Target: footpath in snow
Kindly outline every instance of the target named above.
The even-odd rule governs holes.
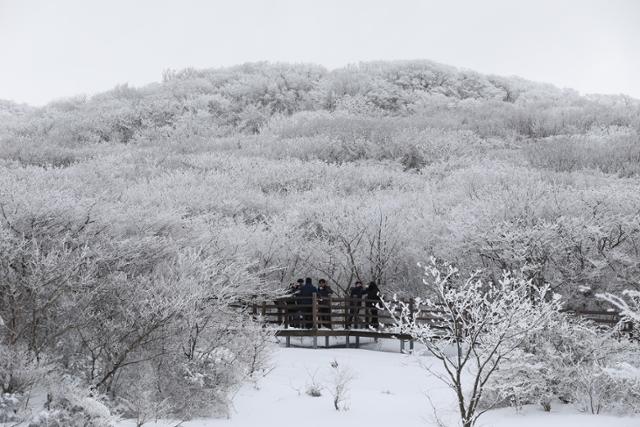
[[[430,364],[439,367],[436,359],[399,354],[397,341],[384,341],[380,343],[366,343],[359,349],[329,348],[275,348],[272,360],[273,370],[255,385],[247,384],[235,396],[231,419],[201,419],[180,424],[185,427],[285,427],[289,426],[322,427],[383,426],[400,424],[404,427],[438,427],[429,399],[437,409],[437,415],[449,427],[458,427],[454,395],[446,386],[426,371],[421,364]],[[640,417],[625,417],[610,415],[593,415],[580,413],[573,406],[557,403],[548,414],[538,406],[530,406],[517,413],[512,407],[490,411],[480,418],[479,425],[489,427],[640,427]],[[334,361],[351,372],[355,378],[350,382],[347,403],[349,410],[339,412],[334,409],[332,392],[335,370],[331,365]],[[305,392],[314,385],[321,387],[321,397],[312,397]],[[177,423],[152,423],[151,426],[173,426]],[[120,425],[124,427],[135,426],[131,421],[123,421]]]

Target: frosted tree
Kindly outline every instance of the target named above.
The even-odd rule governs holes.
[[[425,346],[427,353],[439,360],[444,372],[427,367],[429,371],[450,387],[455,392],[462,427],[473,427],[479,417],[498,402],[480,408],[479,404],[488,381],[503,361],[509,358],[526,339],[543,328],[560,308],[560,297],[550,294],[548,286],[536,286],[530,281],[515,277],[505,272],[497,282],[484,282],[477,271],[466,280],[458,281],[457,270],[449,265],[440,267],[433,258],[431,264],[424,267],[425,297],[416,299],[413,305],[401,301],[383,302],[389,311],[394,314],[395,326]]]

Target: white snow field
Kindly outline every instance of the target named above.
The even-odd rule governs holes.
[[[233,410],[230,419],[201,419],[180,423],[184,427],[285,427],[290,426],[319,427],[343,427],[366,426],[439,427],[428,399],[435,405],[439,419],[448,427],[459,426],[453,393],[421,365],[431,363],[438,368],[438,361],[432,358],[400,354],[398,341],[384,340],[376,344],[364,338],[360,349],[326,348],[276,347],[272,359],[273,368],[266,377],[260,379],[255,386],[248,384],[241,388],[235,397]],[[538,406],[531,405],[518,412],[511,408],[503,408],[487,412],[478,420],[481,427],[640,427],[640,416],[595,415],[580,413],[575,407],[557,402],[548,414]],[[350,383],[347,402],[349,410],[339,412],[334,409],[332,391],[335,369],[331,365],[334,360],[342,368],[347,368],[356,376]],[[314,383],[322,387],[321,396],[313,397],[305,393]],[[152,422],[147,425],[161,427],[176,426],[177,422]],[[121,427],[136,426],[131,420],[119,422]],[[301,339],[292,340],[292,344],[302,344]]]

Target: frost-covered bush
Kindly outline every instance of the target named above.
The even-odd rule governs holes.
[[[540,356],[517,350],[510,358],[505,360],[487,385],[483,405],[491,406],[510,405],[519,410],[526,404],[536,403],[541,405],[545,411],[550,411],[552,403],[560,394],[562,371],[558,372],[556,367],[547,360],[541,360]]]
[[[548,412],[554,402],[572,403],[581,410],[590,413],[613,412],[617,413],[636,412],[640,406],[640,351],[623,338],[616,337],[610,332],[602,331],[587,323],[560,314],[549,327],[521,345],[513,355],[504,361],[487,386],[487,401],[499,401],[519,408],[525,404],[540,404]]]
[[[619,385],[617,388],[620,392],[618,394],[619,400],[616,405],[614,401],[614,408],[618,408],[623,412],[627,412],[640,413],[640,365],[638,362],[639,353],[631,354],[625,358],[632,362],[623,361],[616,363],[614,367],[610,367],[605,369],[608,376]]]
[[[115,406],[114,411],[120,414],[124,418],[136,420],[136,426],[139,427],[152,420],[156,420],[171,414],[173,407],[160,395],[159,384],[159,378],[151,362],[147,362],[139,365],[134,369],[128,369],[123,372],[123,379],[126,383],[119,393],[115,400]]]
[[[347,411],[349,408],[349,394],[351,382],[355,379],[355,374],[349,366],[341,366],[335,359],[331,364],[332,371],[330,387],[330,392],[333,398],[334,409],[337,411]]]
[[[56,382],[52,382],[48,390],[47,399],[44,409],[29,421],[29,427],[111,427],[115,425],[116,417],[114,417],[102,398],[81,385],[76,379],[65,377]]]
[[[0,423],[4,423],[17,422],[23,420],[20,413],[21,407],[21,395],[14,393],[2,393],[0,396]]]
[[[239,369],[233,365],[236,354],[230,350],[223,347],[216,349],[208,355],[202,354],[191,360],[174,359],[174,361],[167,360],[168,363],[177,363],[174,367],[167,370],[162,369],[165,365],[160,365],[158,372],[161,395],[173,414],[186,419],[198,416],[228,416],[231,393],[240,383],[243,378],[239,376]]]
[[[46,370],[44,361],[38,363],[30,352],[29,353],[23,345],[15,345],[11,346],[0,342],[0,392],[4,394],[23,393],[29,391],[34,384],[45,375]]]
[[[531,164],[537,167],[559,171],[573,171],[588,168],[596,169],[608,173],[614,173],[624,177],[637,176],[640,172],[640,148],[639,137],[636,131],[626,128],[613,127],[608,129],[593,131],[586,135],[577,135],[553,137],[531,144],[527,149],[526,153]]]
[[[233,392],[245,381],[257,382],[269,369],[268,361],[269,347],[274,332],[252,325],[250,320],[239,315],[236,325],[224,324],[220,318],[205,320],[201,319],[198,327],[191,331],[191,337],[184,342],[176,341],[146,353],[137,353],[136,357],[146,362],[121,369],[119,376],[112,389],[119,410],[126,418],[135,418],[140,426],[151,420],[170,416],[181,419],[189,419],[200,416],[228,416]]]
[[[640,402],[640,384],[637,379],[620,376],[620,368],[608,368],[597,362],[587,363],[576,365],[566,373],[572,375],[570,382],[572,403],[581,411],[593,414],[599,414],[603,412],[637,412]],[[616,371],[616,376],[611,374]]]

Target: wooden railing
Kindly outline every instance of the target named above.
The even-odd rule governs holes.
[[[561,311],[578,316],[586,320],[592,321],[594,323],[598,325],[612,327],[616,326],[620,321],[621,317],[618,313],[614,311],[600,310],[591,310],[572,308],[568,308]],[[624,327],[628,327],[628,325]]]
[[[329,337],[344,337],[346,347],[350,347],[350,339],[354,337],[357,348],[362,337],[377,338],[394,338],[399,340],[401,351],[404,351],[405,343],[409,342],[409,348],[413,349],[413,340],[412,336],[394,327],[394,319],[400,315],[400,308],[396,307],[393,314],[380,305],[380,301],[360,298],[342,297],[320,297],[314,294],[310,297],[285,297],[270,301],[254,302],[251,306],[253,316],[263,322],[277,327],[276,336],[285,337],[287,347],[291,346],[290,337],[312,337],[314,349],[318,344],[318,337],[325,337],[325,346],[329,347]],[[620,317],[618,313],[611,311],[565,309],[565,311],[589,320],[602,327],[613,327],[619,323]],[[421,309],[415,321],[429,323],[436,328],[445,328],[437,324],[441,322],[436,310],[428,311]],[[414,310],[413,299],[407,299],[403,301],[409,309],[411,315]],[[628,328],[630,335],[635,332]]]
[[[320,297],[314,294],[310,297],[288,297],[252,304],[252,315],[267,324],[277,325],[276,336],[285,337],[288,348],[291,337],[313,337],[313,348],[317,347],[318,337],[325,337],[325,346],[329,347],[329,337],[345,337],[345,347],[350,347],[350,339],[354,338],[356,347],[359,347],[360,338],[367,337],[376,339],[381,338],[394,338],[400,340],[400,347],[403,352],[406,342],[413,350],[413,340],[410,335],[401,331],[393,331],[380,326],[393,324],[393,317],[390,312],[382,308],[378,308],[380,301],[361,298],[341,297]],[[429,315],[427,311],[422,311],[418,319],[425,322],[437,322],[436,317]],[[413,306],[411,301],[407,300],[408,307],[412,312]],[[400,314],[398,309],[396,315]]]

